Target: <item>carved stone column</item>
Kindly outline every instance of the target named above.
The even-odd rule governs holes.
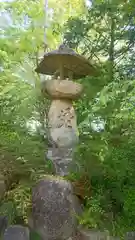
[[[83,89],[81,84],[72,81],[66,80],[51,80],[46,82],[45,86],[45,90],[48,94],[50,98],[51,96],[52,101],[48,115],[49,128],[48,131],[49,134],[48,139],[50,143],[50,146],[48,150],[47,157],[53,162],[55,169],[57,175],[64,176],[68,174],[72,166],[72,157],[75,147],[79,140],[78,136],[77,121],[75,112],[72,101],[79,98],[81,94]]]
[[[46,81],[43,91],[47,92],[49,97],[51,97],[52,101],[48,115],[49,126],[48,133],[49,148],[48,150],[47,157],[54,163],[55,169],[57,175],[63,176],[67,175],[72,167],[72,162],[74,149],[78,141],[78,134],[76,116],[74,108],[72,102],[78,99],[81,95],[83,89],[81,84],[71,81],[71,79],[78,79],[84,77],[88,75],[92,75],[96,72],[94,68],[89,61],[66,46],[62,45],[56,50],[49,52],[44,55],[44,59],[40,63],[36,70],[39,73],[52,75],[55,77],[59,77],[60,79]],[[68,78],[70,80],[65,80]]]

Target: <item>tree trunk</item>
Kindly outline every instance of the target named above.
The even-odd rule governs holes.
[[[110,38],[111,42],[110,40],[109,55],[109,78],[110,82],[112,82],[114,78],[114,50],[115,34],[115,21],[113,15],[112,11],[111,13],[110,11],[110,24],[111,22],[110,31]]]

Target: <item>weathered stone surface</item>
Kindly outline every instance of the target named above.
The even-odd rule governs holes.
[[[3,240],[29,240],[29,229],[25,227],[18,225],[13,225],[9,227],[8,227],[5,232],[4,235],[4,236]]]
[[[83,88],[81,84],[68,80],[62,80],[56,79],[58,80],[49,80],[45,82],[45,89],[48,94],[54,99],[56,98],[59,99],[66,99],[75,100],[79,98],[83,90]]]
[[[29,216],[28,219],[28,224],[29,228],[33,229],[33,220],[31,216]]]
[[[51,104],[48,116],[49,120],[49,125],[53,128],[58,128],[64,125],[66,127],[73,128],[77,129],[76,118],[75,110],[74,109],[71,101],[65,100],[53,100]]]
[[[6,191],[6,186],[4,176],[0,174],[0,200],[2,198]]]
[[[78,141],[78,132],[76,120],[76,115],[73,107],[71,102],[70,101],[58,100],[54,100],[51,105],[48,116],[49,124],[49,128],[50,136],[53,142],[59,147],[65,147],[69,148],[74,146]]]
[[[80,235],[83,240],[107,240],[108,234],[109,233],[103,232],[102,232],[94,230],[80,230]]]
[[[51,129],[50,132],[51,139],[56,143],[56,146],[61,147],[65,147],[69,148],[75,145],[78,141],[78,137],[75,131],[73,130],[75,129],[65,128],[63,125],[62,127],[54,129]]]
[[[133,232],[127,232],[125,236],[125,240],[134,240],[135,238],[135,231],[131,231]]]
[[[77,225],[77,221],[76,214],[80,214],[81,210],[78,198],[74,194],[73,196],[73,191],[72,186],[70,182],[58,177],[58,178],[52,176],[46,176],[45,179],[40,181],[37,185],[33,191],[32,200],[32,206],[33,222],[34,228],[40,235],[44,239],[52,240],[59,239],[67,239],[73,235],[76,231]]]
[[[107,231],[102,232],[97,230],[93,230],[79,229],[79,231],[78,231],[76,236],[74,240],[120,240],[120,238],[109,236],[109,232]]]
[[[120,238],[116,237],[109,236],[109,232],[107,231],[102,232],[97,230],[87,230],[82,228],[80,229],[79,229],[74,240],[120,240]]]
[[[4,232],[8,225],[8,220],[6,216],[0,216],[0,236],[3,235]]]
[[[73,161],[73,149],[63,148],[58,148],[52,147],[54,148],[49,148],[47,154],[47,158],[51,160],[53,163],[55,169],[55,173],[60,176],[64,176],[68,175],[71,170],[72,170],[74,166]]]

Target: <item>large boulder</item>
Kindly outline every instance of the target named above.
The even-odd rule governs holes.
[[[48,80],[44,82],[44,90],[54,99],[66,99],[75,100],[79,98],[83,90],[83,88],[81,84],[68,80],[62,80],[56,79],[58,80]]]
[[[81,209],[78,198],[74,195],[71,183],[59,177],[47,176],[37,184],[33,191],[32,198],[32,211],[33,225],[34,229],[38,232],[43,239],[54,240],[58,239],[62,240],[67,239],[74,235],[76,231],[78,222],[76,214],[77,215],[81,213]]]
[[[26,227],[25,227],[18,225],[12,225],[8,227],[5,231],[3,240],[29,240],[29,229]]]

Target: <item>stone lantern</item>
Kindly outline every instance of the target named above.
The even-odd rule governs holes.
[[[77,100],[81,95],[83,89],[82,85],[72,80],[76,79],[96,73],[94,67],[84,58],[73,51],[73,50],[61,45],[58,50],[53,51],[46,54],[36,70],[36,72],[53,76],[51,80],[45,81],[43,92],[45,91],[51,99],[51,105],[48,114],[48,132],[49,132],[48,136],[49,146],[47,156],[53,162],[55,169],[55,176],[46,175],[45,177],[38,182],[32,192],[32,220],[33,228],[38,232],[42,239],[55,240],[64,240],[73,239],[77,236],[78,220],[76,216],[81,214],[82,211],[79,199],[74,190],[74,187],[71,182],[66,180],[64,176],[68,175],[72,167],[73,170],[73,152],[75,147],[78,142],[78,134],[76,116],[73,105],[73,101]]]
[[[53,163],[55,168],[56,175],[64,176],[68,174],[71,169],[73,156],[73,152],[75,147],[78,142],[78,133],[76,116],[75,111],[73,105],[73,101],[77,100],[81,95],[83,91],[82,85],[74,81],[72,81],[89,75],[94,75],[96,71],[94,67],[90,63],[90,62],[83,57],[64,45],[60,45],[59,49],[50,52],[45,54],[43,59],[40,63],[36,70],[37,73],[45,74],[53,76],[51,80],[45,81],[43,92],[44,90],[52,100],[52,101],[48,115],[48,120],[49,124],[48,129],[48,135],[49,147],[48,151],[47,156]]]

